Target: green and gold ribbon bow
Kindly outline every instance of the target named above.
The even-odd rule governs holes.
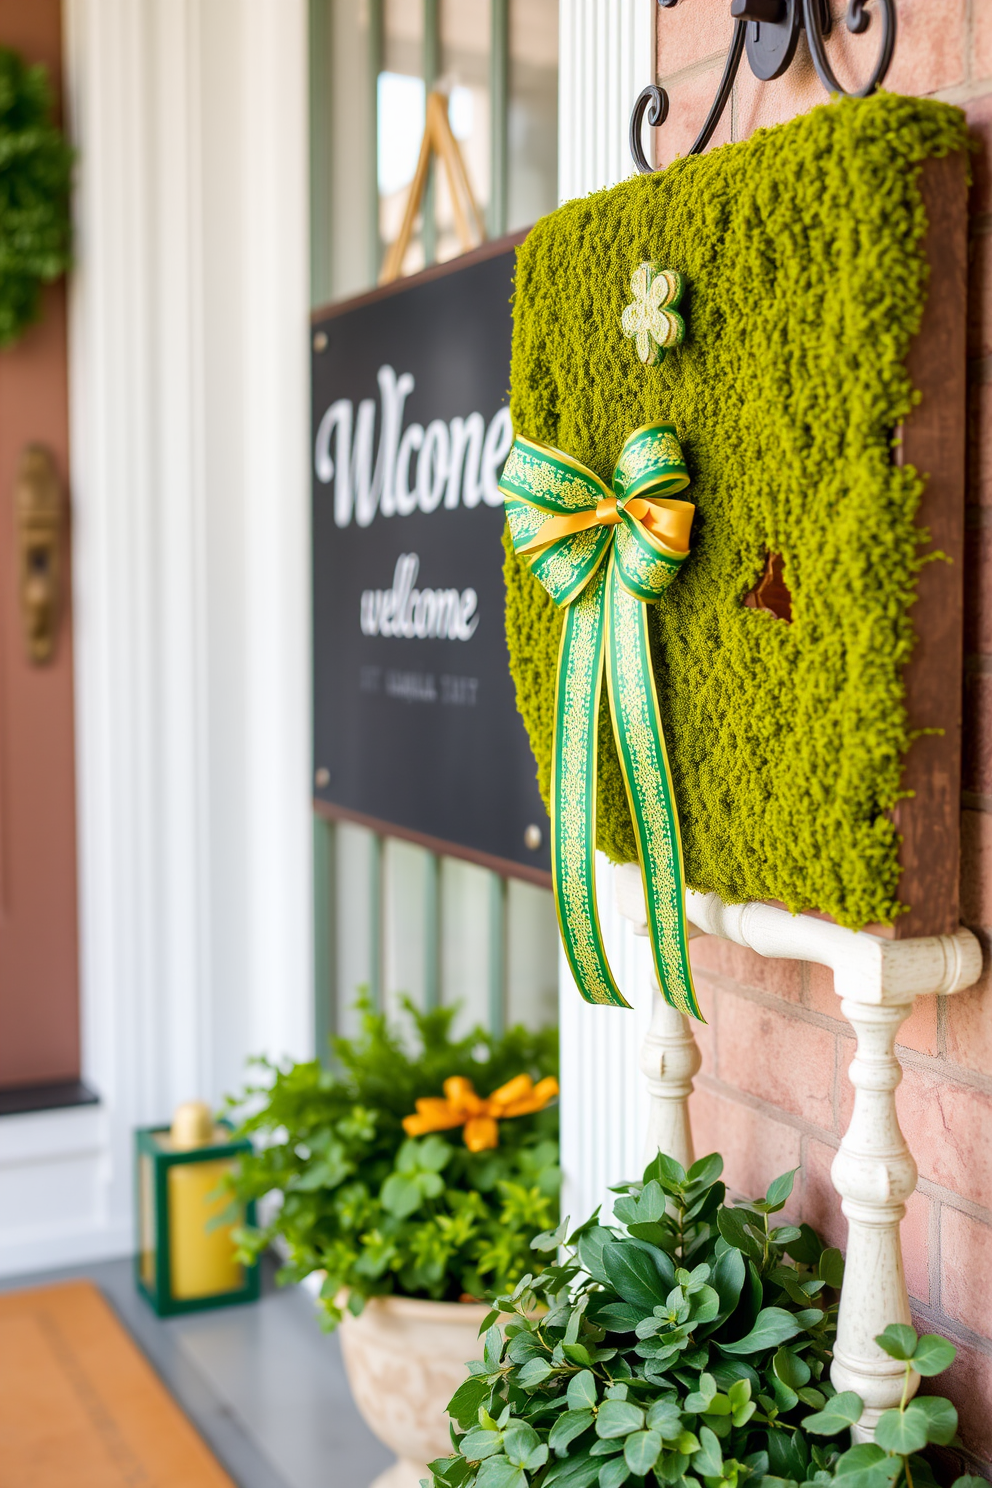
[[[604,667],[613,729],[638,845],[652,951],[659,985],[671,1006],[701,1019],[691,977],[684,905],[684,875],[677,813],[655,685],[646,606],[661,597],[687,557],[694,505],[671,498],[690,483],[673,425],[655,424],[637,429],[625,442],[612,476],[612,488],[570,456],[517,435],[500,481],[513,546],[559,607],[565,608],[556,684],[551,815],[553,881],[563,944],[578,988],[588,1002],[628,1006],[610,971],[598,917],[595,886],[595,844],[598,723]]]

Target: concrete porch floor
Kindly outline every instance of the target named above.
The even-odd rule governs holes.
[[[130,1258],[79,1267],[0,1279],[0,1290],[42,1286],[65,1280],[86,1278],[96,1283],[175,1399],[240,1488],[366,1488],[392,1459],[359,1417],[349,1391],[337,1337],[321,1333],[311,1299],[300,1287],[275,1288],[273,1264],[265,1263],[262,1297],[257,1303],[159,1320],[135,1289]]]

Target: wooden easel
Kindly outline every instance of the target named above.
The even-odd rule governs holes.
[[[430,158],[433,153],[444,165],[452,202],[456,230],[463,252],[478,246],[485,238],[484,222],[474,197],[460,150],[451,130],[448,115],[448,96],[435,90],[428,94],[426,101],[425,128],[415,174],[409,192],[399,233],[387,252],[379,278],[379,284],[390,283],[400,276],[402,263],[411,238],[414,224],[426,188]]]

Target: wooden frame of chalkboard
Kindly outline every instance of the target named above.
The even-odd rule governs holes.
[[[347,821],[550,888],[549,823],[536,786],[536,770],[509,676],[503,628],[502,501],[495,484],[511,438],[507,405],[511,332],[510,302],[517,233],[420,273],[312,312],[314,810],[326,819]]]
[[[479,247],[445,262],[433,264],[413,274],[405,276],[343,300],[329,302],[312,310],[310,316],[312,327],[317,328],[326,320],[390,297],[439,278],[447,278],[450,274],[504,253],[519,246],[531,230],[527,228],[484,242]]]

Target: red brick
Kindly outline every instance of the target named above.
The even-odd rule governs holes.
[[[937,999],[934,995],[919,996],[915,1001],[912,1012],[900,1028],[897,1040],[897,1046],[932,1056],[938,1055]]]
[[[893,92],[920,95],[955,86],[965,80],[966,0],[898,0],[898,21],[896,43],[892,64],[885,80],[885,88]],[[843,25],[837,33],[861,45],[861,56],[869,59],[859,65],[858,78],[863,81],[877,51],[879,29],[874,23],[859,37],[851,37]]]
[[[803,1001],[806,1007],[838,1020],[842,1018],[840,1007],[840,999],[835,992],[834,983],[834,975],[832,969],[816,963],[809,963]]]
[[[937,1034],[937,1005],[934,997],[917,998],[912,1012],[900,1030],[899,1044],[923,1053],[934,1055],[938,1053]],[[829,968],[811,962],[809,966],[804,1001],[806,1007],[839,1021],[845,1030],[850,1031],[850,1026],[843,1018],[840,998],[835,992],[833,971]]]
[[[951,1368],[928,1383],[928,1391],[947,1396],[957,1408],[959,1415],[959,1432],[965,1447],[987,1462],[992,1455],[992,1357],[962,1343],[957,1343],[957,1358]]]
[[[907,1068],[896,1096],[900,1124],[922,1176],[983,1207],[992,1207],[992,1143],[988,1139],[992,1126],[992,1099],[983,1092],[954,1082],[945,1075],[936,1076],[929,1071]]]
[[[694,983],[700,1008],[706,1021],[701,1023],[692,1020],[692,1030],[702,1057],[701,1073],[705,1075],[716,1076],[716,1041],[718,1034],[719,1006],[719,993],[715,987],[700,977],[694,977]]]
[[[705,976],[709,973],[720,975],[733,975],[728,969],[730,962],[730,943],[718,936],[701,935],[692,937],[689,948],[693,974]]]
[[[926,1306],[931,1302],[929,1275],[929,1234],[931,1203],[927,1196],[917,1190],[907,1201],[905,1217],[901,1225],[901,1242],[906,1282],[910,1296]]]
[[[987,1282],[992,1273],[992,1228],[945,1203],[941,1210],[941,1310],[972,1331],[992,1337],[992,1291]]]
[[[833,1095],[835,1060],[835,1035],[820,1027],[785,1013],[757,1005],[742,997],[726,996],[721,1001],[718,1067],[720,1078],[797,1116],[801,1116],[827,1130],[833,1130]]]
[[[695,1148],[700,1153],[719,1151],[725,1159],[725,1181],[734,1192],[750,1197],[763,1196],[772,1180],[781,1174],[799,1165],[801,1140],[798,1131],[714,1089],[709,1081],[699,1080],[690,1102]]]
[[[987,812],[966,810],[961,812],[961,915],[964,923],[974,928],[992,927],[992,817]]]
[[[764,957],[746,948],[718,937],[706,936],[693,939],[690,948],[693,968],[705,976],[708,971],[731,979],[741,985],[755,988],[777,995],[790,1002],[797,1003],[801,1000],[803,981],[803,962]]]
[[[722,65],[718,64],[702,73],[679,78],[666,87],[669,94],[670,108],[666,122],[655,133],[658,166],[668,165],[677,157],[686,155],[703,124],[718,86],[722,70]],[[731,109],[727,107],[715,131],[709,149],[730,142]]]
[[[984,356],[992,352],[992,234],[983,231],[970,239],[969,246],[968,317],[968,351],[970,356]],[[988,7],[989,13],[992,17],[992,7]]]
[[[799,1218],[813,1227],[825,1244],[845,1248],[847,1240],[847,1225],[841,1209],[841,1199],[834,1187],[830,1175],[830,1169],[836,1153],[836,1148],[807,1137],[804,1146],[802,1174],[796,1176],[801,1180],[801,1206]]]
[[[970,1070],[992,1075],[992,972],[987,958],[983,974],[975,987],[946,999],[946,1057],[956,1064]]]
[[[745,60],[740,70],[735,88],[735,139],[748,138],[756,129],[784,122],[828,100],[813,68],[804,36],[801,36],[794,62],[783,76],[771,82],[763,82],[755,78]]]
[[[966,670],[964,692],[964,718],[962,780],[962,788],[981,794],[992,794],[992,673]]]
[[[963,105],[972,137],[978,142],[979,149],[971,155],[972,181],[970,200],[970,211],[975,214],[989,212],[992,208],[992,133],[992,91]]]
[[[965,650],[969,653],[992,655],[992,527],[967,527],[965,534],[965,584],[964,603],[965,625]]]
[[[734,26],[725,0],[681,0],[677,6],[666,8],[658,6],[657,23],[657,75],[663,80],[689,65],[718,54],[723,57],[729,49]]]
[[[992,506],[992,383],[971,379],[968,389],[967,427],[967,500],[971,505]]]

